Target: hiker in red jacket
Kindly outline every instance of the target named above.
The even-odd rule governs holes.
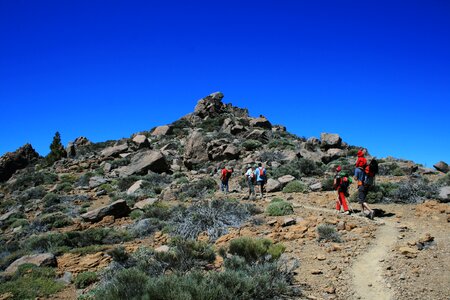
[[[232,169],[234,168],[228,169],[225,166],[221,171],[220,179],[221,181],[221,191],[227,193],[229,192],[229,180],[234,170]]]
[[[367,163],[367,161],[365,157],[364,156],[366,152],[366,150],[364,149],[360,149],[357,153],[358,158],[357,159],[355,165],[355,174],[354,174],[358,184],[358,186],[361,186],[363,184],[365,177],[365,170]]]
[[[336,202],[336,208],[337,212],[340,212],[342,207],[344,211],[343,213],[348,215],[349,213],[346,197],[347,195],[348,197],[348,189],[349,185],[351,182],[351,180],[344,171],[343,172],[341,166],[336,167],[336,174],[335,176],[333,185],[336,190],[338,194],[338,198]]]

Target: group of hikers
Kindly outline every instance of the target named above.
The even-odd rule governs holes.
[[[259,191],[261,199],[264,197],[264,186],[267,181],[267,174],[266,170],[262,165],[262,163],[258,163],[257,168],[253,165],[248,165],[248,168],[244,176],[246,181],[249,193],[248,197],[251,198],[251,197],[256,198],[255,185],[259,187]],[[220,174],[221,186],[221,191],[225,193],[229,193],[229,180],[231,176],[234,171],[233,168],[227,169],[229,168],[223,167]]]
[[[362,209],[362,214],[367,216],[372,220],[374,217],[374,211],[367,205],[366,198],[369,191],[374,185],[376,173],[378,175],[378,163],[374,157],[368,165],[367,160],[365,157],[366,151],[365,149],[360,149],[357,153],[357,159],[355,163],[355,168],[354,177],[357,182],[358,196],[358,201]],[[350,214],[346,197],[349,196],[348,190],[350,185],[352,182],[352,178],[344,171],[343,171],[341,166],[336,167],[336,174],[334,179],[333,186],[336,189],[338,196],[336,203],[336,209],[339,213],[343,209],[343,214]]]
[[[360,149],[357,153],[357,158],[355,165],[354,177],[357,182],[358,196],[358,201],[362,209],[362,214],[367,216],[372,220],[374,217],[374,211],[368,205],[366,201],[367,194],[374,184],[375,176],[378,172],[378,162],[374,159],[368,164],[365,157],[366,149]],[[343,170],[341,166],[337,166],[333,184],[333,188],[337,191],[338,195],[336,203],[336,210],[340,213],[342,208],[344,214],[350,214],[349,207],[347,200],[349,187],[352,182],[352,178]],[[244,176],[248,187],[248,198],[256,198],[255,185],[259,187],[259,192],[261,199],[264,197],[264,186],[267,181],[267,175],[266,170],[260,162],[256,167],[253,165],[248,165],[248,168]],[[220,173],[221,187],[221,191],[225,193],[229,193],[229,180],[234,171],[232,168],[223,167]]]

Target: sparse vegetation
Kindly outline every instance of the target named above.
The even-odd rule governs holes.
[[[329,224],[321,224],[317,226],[318,241],[320,242],[321,240],[328,241],[339,243],[341,242],[341,238],[339,234],[334,226]]]
[[[242,143],[242,147],[246,150],[249,151],[253,151],[262,147],[262,143],[256,140],[248,139],[250,140],[246,140]]]
[[[217,184],[214,179],[210,178],[204,178],[199,180],[182,186],[178,194],[178,198],[182,200],[193,199],[202,199],[213,191],[217,188]]]
[[[270,172],[269,176],[274,178],[278,178],[285,175],[291,175],[299,179],[303,176],[319,176],[323,175],[324,169],[324,165],[321,163],[317,163],[311,160],[303,158],[293,161],[288,164],[283,165],[277,168]]]
[[[246,237],[243,237],[232,240],[229,247],[229,253],[239,256],[243,258],[249,263],[254,263],[260,261],[275,259],[278,259],[285,250],[285,246],[281,244],[274,245],[271,240],[267,239],[254,239]]]

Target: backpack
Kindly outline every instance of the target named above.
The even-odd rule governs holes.
[[[372,160],[369,165],[365,168],[365,173],[366,175],[364,180],[364,184],[367,185],[374,185],[374,179],[376,175],[377,175],[379,170],[378,163],[376,160],[377,159],[372,159]]]
[[[231,177],[232,173],[232,171],[228,170],[227,171],[225,177],[227,180]]]
[[[257,168],[259,169],[259,178],[263,180],[265,183],[266,179],[266,170],[262,167]]]

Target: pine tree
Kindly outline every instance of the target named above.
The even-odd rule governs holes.
[[[60,132],[56,132],[52,142],[50,145],[50,148],[51,152],[47,155],[46,159],[49,164],[52,164],[57,161],[64,157],[67,157],[67,154],[61,142]]]

